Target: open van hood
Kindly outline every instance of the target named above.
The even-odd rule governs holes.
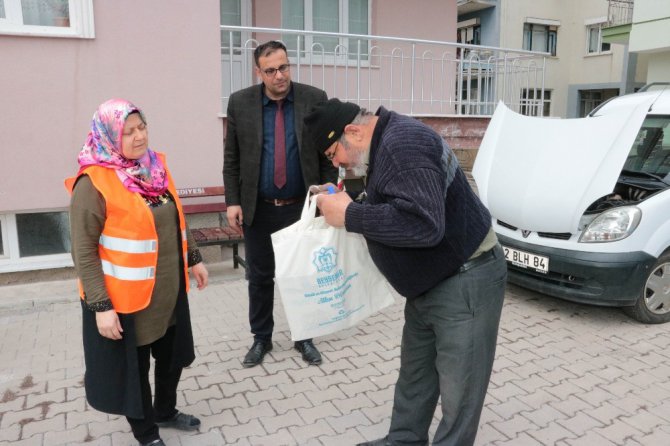
[[[586,209],[597,199],[612,192],[631,147],[653,100],[651,97],[631,108],[614,110],[601,116],[573,119],[562,119],[527,117],[512,111],[501,102],[493,115],[479,149],[472,172],[477,184],[479,196],[495,218],[522,229],[543,232],[573,232],[577,230],[580,218]]]

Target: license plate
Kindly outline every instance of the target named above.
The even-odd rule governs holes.
[[[514,265],[525,268],[530,268],[543,273],[547,273],[549,265],[549,257],[539,256],[534,254],[508,247],[502,246],[506,260]]]

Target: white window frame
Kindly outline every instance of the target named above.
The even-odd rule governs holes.
[[[24,25],[21,4],[21,0],[4,0],[6,18],[0,18],[0,35],[36,36],[45,37],[74,38],[95,38],[94,28],[93,0],[69,0],[69,15],[70,23],[69,27],[49,26]]]
[[[552,91],[551,89],[529,88],[522,88],[520,96],[519,113],[526,116],[551,117],[551,101]],[[543,113],[547,104],[547,114]],[[542,95],[541,99],[534,96]],[[538,106],[539,108],[539,114],[538,111]]]
[[[546,19],[530,17],[525,17],[524,24],[522,42],[522,48],[526,50],[532,50],[532,40],[533,28],[537,26],[545,27],[545,37],[547,41],[547,48],[543,51],[550,53],[552,57],[557,57],[558,42],[558,29],[560,26],[560,21],[551,19]],[[526,25],[529,25],[530,32],[529,43],[529,48],[525,48],[525,31]],[[553,39],[553,45],[552,42],[552,37]]]
[[[338,10],[338,15],[339,33],[349,33],[349,0],[337,0],[339,5]],[[336,57],[330,54],[324,56],[323,58],[315,52],[310,60],[309,56],[300,58],[300,63],[327,64],[331,65],[340,64],[344,65],[347,62],[343,62],[341,57]],[[304,4],[304,18],[303,31],[319,31],[314,29],[313,20],[313,0],[302,0]],[[367,30],[366,35],[370,37],[371,31],[371,0],[367,0]],[[313,36],[305,36],[303,43],[303,49],[308,54],[312,51]],[[347,38],[340,38],[338,44],[347,48],[347,51],[351,53],[353,49],[348,47],[348,42]],[[297,63],[297,57],[289,57],[290,63]],[[372,43],[368,40],[368,54]],[[362,66],[367,66],[367,61],[361,61]],[[369,61],[370,55],[367,56]]]
[[[457,35],[461,39],[459,43],[464,44],[468,44],[481,45],[481,31],[480,18],[475,18],[463,21],[457,23]],[[469,43],[474,40],[474,36],[476,28],[479,28],[479,34],[480,42]]]
[[[248,50],[246,45],[252,38],[250,31],[239,31],[241,36],[240,40],[241,48],[233,49],[232,60],[229,48],[223,49],[223,45],[221,48],[221,73],[222,97],[228,97],[235,91],[246,85],[246,79],[253,79],[253,67],[255,66],[253,56],[253,52]],[[249,28],[252,24],[252,4],[251,0],[237,0],[240,6],[240,26]],[[227,108],[227,102],[223,99],[221,102],[222,111],[220,116],[223,117]]]
[[[603,26],[607,23],[607,17],[598,17],[600,18],[585,20],[586,32],[586,45],[585,49],[586,55],[596,55],[611,54],[611,43],[609,50],[602,50],[603,41],[602,40],[602,30]],[[598,31],[597,51],[590,51],[590,42],[591,32]]]
[[[0,214],[0,220],[2,223],[2,233],[4,254],[0,256],[0,273],[14,272],[35,270],[68,267],[73,267],[72,257],[70,253],[65,253],[26,257],[22,258],[20,256],[16,218],[16,214]],[[67,209],[54,209],[42,210],[39,212],[67,212]]]
[[[2,246],[3,250],[0,254],[0,262],[5,259],[9,258],[9,246],[8,227],[9,223],[8,222],[8,218],[7,214],[0,214],[0,239],[2,242]]]
[[[251,15],[252,13],[251,0],[237,0],[240,10],[240,22],[237,26],[247,27],[251,26],[252,20]],[[244,31],[236,31],[232,34],[240,34],[240,48],[235,48],[233,41],[234,56],[238,55],[243,51],[240,49],[244,47],[244,43],[251,38],[251,33]],[[221,42],[222,52],[222,56],[227,57],[230,55],[229,50],[222,51],[224,47],[223,42]]]

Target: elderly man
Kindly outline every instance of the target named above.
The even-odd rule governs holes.
[[[491,226],[491,216],[471,188],[453,153],[438,134],[418,120],[381,108],[373,116],[354,104],[332,99],[319,105],[304,121],[313,138],[315,147],[338,167],[342,166],[366,177],[366,198],[361,202],[353,201],[347,193],[317,195],[318,205],[328,223],[364,235],[373,260],[395,289],[406,298],[399,376],[396,385],[390,429],[387,437],[361,445],[425,445],[437,401],[441,397],[442,417],[433,440],[434,445],[473,445],[492,368],[507,272],[504,257]]]

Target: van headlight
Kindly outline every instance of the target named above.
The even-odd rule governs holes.
[[[632,234],[637,227],[640,221],[642,212],[639,208],[630,206],[623,206],[610,209],[597,216],[585,229],[579,239],[580,243],[590,243],[609,242],[621,240]]]

